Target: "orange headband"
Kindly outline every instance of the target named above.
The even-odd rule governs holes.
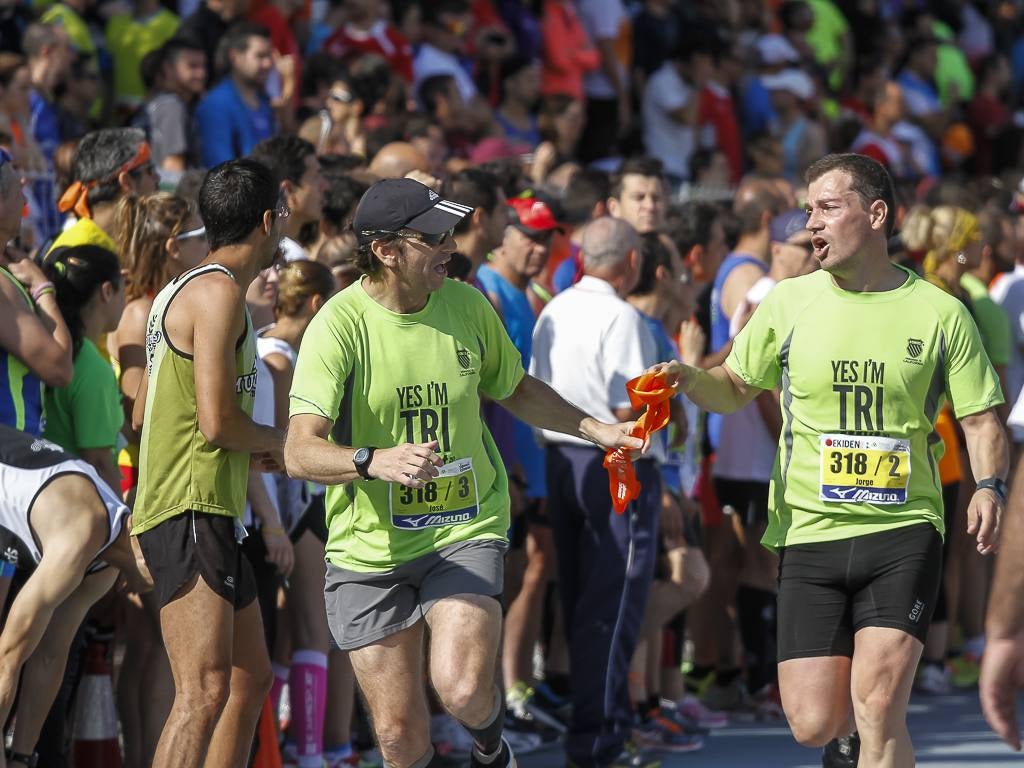
[[[151,160],[151,151],[148,143],[143,141],[134,157],[123,164],[115,171],[105,178],[86,182],[76,181],[68,187],[58,202],[58,210],[63,213],[73,210],[78,218],[91,218],[87,197],[89,191],[101,183],[106,183],[117,178],[123,173],[128,173],[142,166]]]

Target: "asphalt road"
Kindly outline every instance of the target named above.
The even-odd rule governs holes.
[[[981,716],[976,690],[940,697],[914,697],[908,719],[916,751],[917,765],[932,768],[1005,768],[1024,765],[1024,754],[1014,753],[994,736]],[[737,723],[708,737],[704,749],[696,753],[664,756],[663,768],[820,768],[819,752],[800,747],[793,739],[783,723]],[[541,752],[517,757],[522,768],[563,768],[565,761],[560,750],[548,749]],[[1024,698],[1020,709],[1024,713]]]

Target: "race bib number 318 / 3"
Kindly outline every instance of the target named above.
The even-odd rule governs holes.
[[[476,518],[479,511],[479,498],[475,472],[470,458],[450,462],[439,468],[439,475],[419,489],[409,488],[396,483],[389,483],[389,506],[392,524],[395,528],[409,530],[464,524]]]
[[[819,437],[820,455],[820,499],[827,502],[842,503],[864,503],[884,505],[906,504],[911,467],[909,441],[884,437],[864,437],[835,434],[826,434]]]

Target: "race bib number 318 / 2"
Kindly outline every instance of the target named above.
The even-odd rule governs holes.
[[[389,506],[392,524],[395,528],[409,530],[464,524],[475,519],[479,511],[479,498],[475,472],[470,458],[453,461],[440,467],[438,476],[418,489],[409,488],[396,483],[389,483]]]
[[[911,468],[910,461],[910,446],[908,441],[884,437],[864,437],[835,434],[820,435],[820,499],[827,502],[893,505],[906,503]]]

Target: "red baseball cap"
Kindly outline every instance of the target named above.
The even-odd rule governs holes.
[[[506,200],[506,204],[511,208],[513,214],[510,218],[510,224],[529,236],[541,234],[555,230],[562,231],[550,207],[541,199],[534,197],[518,197]]]

